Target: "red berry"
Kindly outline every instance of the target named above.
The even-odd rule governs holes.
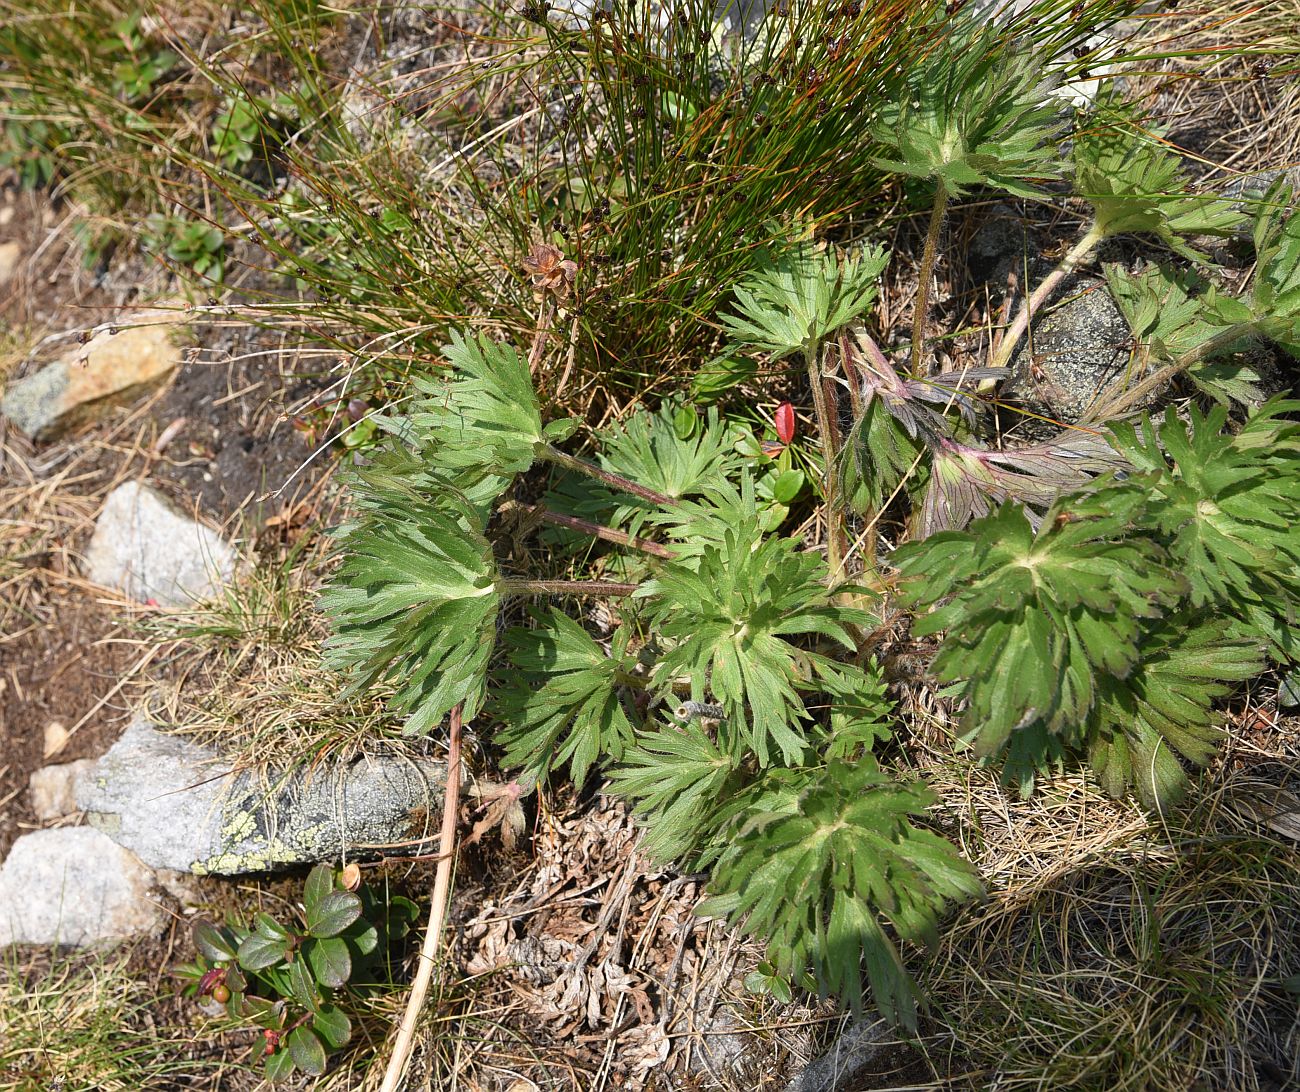
[[[211,995],[214,1000],[220,1004],[224,1004],[230,1000],[231,992],[229,988],[223,984],[219,984],[213,988]]]
[[[787,445],[791,443],[795,434],[795,415],[793,405],[788,402],[783,402],[778,406],[775,416],[776,433],[781,443]]]

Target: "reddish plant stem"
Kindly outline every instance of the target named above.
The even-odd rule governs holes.
[[[550,511],[540,506],[520,506],[526,511],[547,523],[572,530],[643,552],[662,559],[670,559],[674,556],[671,550],[661,544],[648,540],[599,524],[587,520]]]
[[[1095,223],[1070,250],[1055,269],[1036,287],[1020,310],[1011,326],[1004,332],[991,366],[1004,367],[1010,361],[1017,344],[1028,328],[1032,319],[1043,307],[1061,282],[1078,268],[1096,247],[1103,237],[1103,230]]]
[[[567,594],[591,596],[597,595],[610,596],[629,596],[639,589],[640,584],[595,580],[531,580],[512,578],[503,578],[497,582],[498,591],[502,596],[519,595],[552,595]]]
[[[546,445],[537,453],[540,457],[563,467],[593,478],[622,491],[641,498],[661,507],[671,506],[677,503],[675,498],[659,493],[622,476],[612,473],[584,460],[567,454],[550,445]]]
[[[940,235],[949,197],[947,187],[943,180],[939,178],[926,236],[918,278],[918,286],[913,323],[911,353],[911,368],[916,377],[924,377],[932,370],[924,355],[925,328]]]

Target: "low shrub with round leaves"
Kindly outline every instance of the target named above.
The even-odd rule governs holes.
[[[399,896],[384,899],[362,886],[356,892],[342,889],[331,866],[322,863],[311,870],[304,887],[300,920],[290,926],[261,911],[250,922],[228,921],[224,926],[201,920],[193,928],[197,959],[176,972],[189,982],[184,995],[211,998],[224,1006],[230,1021],[261,1030],[253,1045],[254,1054],[261,1057],[268,1080],[282,1080],[298,1070],[313,1076],[325,1073],[329,1053],[345,1047],[352,1035],[349,1002],[382,984],[375,975],[389,946],[407,932],[417,913],[414,903]]]

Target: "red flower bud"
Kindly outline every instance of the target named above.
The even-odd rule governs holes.
[[[777,435],[782,444],[789,445],[794,438],[796,426],[794,408],[790,402],[783,402],[778,406],[775,416],[775,426]]]

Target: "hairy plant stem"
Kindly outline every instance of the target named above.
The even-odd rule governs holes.
[[[596,580],[532,580],[520,578],[502,578],[497,581],[497,590],[501,596],[524,595],[553,595],[566,594],[592,596],[628,596],[638,590],[641,584]]]
[[[520,505],[523,510],[549,524],[562,527],[643,552],[662,559],[671,559],[674,555],[670,549],[661,544],[632,535],[609,527],[576,517],[550,511],[540,506]]]
[[[541,303],[536,328],[528,356],[528,364],[530,375],[535,377],[544,351],[545,344],[555,313],[555,307],[549,298],[544,297]]]
[[[650,489],[620,475],[614,474],[586,461],[563,452],[551,445],[543,445],[537,452],[538,457],[600,481],[622,491],[641,498],[659,506],[670,506],[676,503],[676,499]]]
[[[820,348],[805,350],[805,360],[812,393],[823,459],[824,496],[826,507],[827,537],[827,562],[832,582],[836,581],[844,549],[844,515],[840,501],[836,461],[838,454],[836,441],[838,430],[829,405],[819,362]]]
[[[940,233],[949,195],[944,183],[941,178],[937,183],[936,193],[926,236],[920,269],[912,333],[911,360],[912,371],[919,376],[927,375],[931,370],[929,362],[924,359],[924,332],[932,280],[937,254]]]
[[[424,1006],[440,946],[442,927],[446,916],[451,880],[461,777],[461,736],[463,703],[459,703],[450,712],[448,758],[438,862],[431,899],[430,914],[416,974],[400,1024],[393,1051],[386,1068],[380,1092],[396,1092],[404,1087],[405,1072],[412,1050],[418,1017]]]
[[[1074,244],[1054,270],[1039,284],[1025,301],[1012,323],[1003,333],[1002,338],[991,362],[993,367],[1005,367],[1010,360],[1020,339],[1026,332],[1035,314],[1039,313],[1063,280],[1072,274],[1091,254],[1104,237],[1104,230],[1095,222],[1084,235]]]
[[[1159,369],[1115,399],[1102,404],[1091,420],[1102,420],[1117,417],[1137,406],[1154,391],[1185,370],[1215,355],[1221,350],[1258,331],[1255,321],[1248,321],[1228,328],[1199,345],[1194,347]]]

